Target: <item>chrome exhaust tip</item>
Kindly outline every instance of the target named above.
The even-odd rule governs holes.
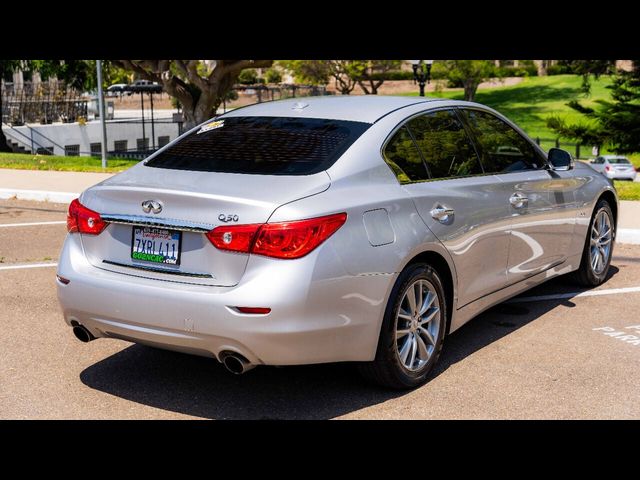
[[[236,375],[240,375],[250,370],[256,366],[251,364],[246,358],[236,353],[230,352],[222,355],[222,362],[226,369],[230,372]]]
[[[87,343],[95,339],[92,333],[82,325],[77,325],[73,327],[73,332],[76,338],[82,342]]]

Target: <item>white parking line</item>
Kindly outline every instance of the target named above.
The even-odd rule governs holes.
[[[36,264],[32,264],[12,265],[0,266],[0,270],[5,270],[26,269],[32,268],[53,267],[57,267],[58,263],[38,263]]]
[[[636,287],[629,287],[608,289],[579,292],[566,293],[545,295],[525,297],[515,298],[508,301],[507,303],[519,303],[541,301],[572,298],[596,296],[620,294],[627,293],[640,292],[640,286]]]
[[[64,224],[68,222],[64,221],[48,221],[46,222],[32,222],[22,223],[4,224],[0,224],[0,228],[11,227],[19,227],[34,226],[45,225]]]

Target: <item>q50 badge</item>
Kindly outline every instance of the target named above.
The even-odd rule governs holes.
[[[222,214],[222,213],[218,216],[218,220],[225,223],[232,222],[238,222],[239,218],[239,216],[238,215],[230,214]]]

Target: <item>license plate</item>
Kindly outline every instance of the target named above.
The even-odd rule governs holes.
[[[159,264],[180,265],[181,238],[181,231],[150,227],[133,227],[131,253],[131,259],[138,260]]]

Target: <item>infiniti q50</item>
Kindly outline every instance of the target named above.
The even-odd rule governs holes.
[[[84,191],[69,207],[67,235],[58,266],[57,287],[64,318],[79,339],[114,338],[215,358],[236,374],[260,365],[287,365],[356,361],[365,376],[391,388],[411,388],[425,382],[444,345],[446,336],[488,308],[556,276],[570,273],[578,283],[595,287],[606,279],[615,238],[619,202],[611,181],[557,148],[545,153],[514,124],[494,110],[475,103],[425,98],[367,96],[296,99],[265,103],[235,110],[197,126],[132,168]]]

